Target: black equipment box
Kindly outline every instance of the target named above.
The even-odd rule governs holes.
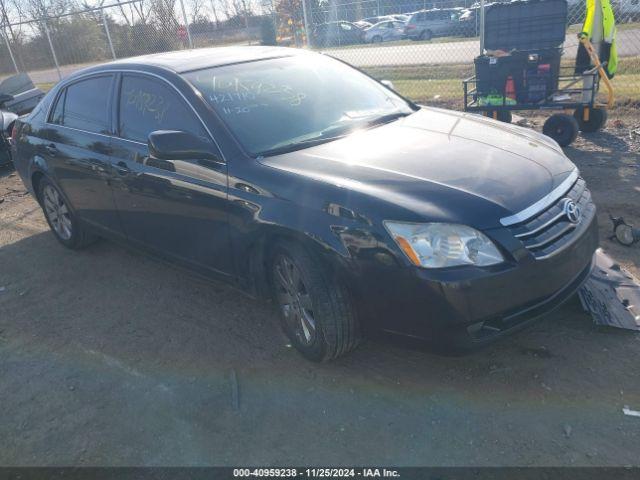
[[[474,58],[477,82],[477,96],[496,94],[502,96],[510,96],[508,81],[511,77],[514,99],[519,103],[530,103],[543,101],[557,90],[560,67],[561,49],[555,48],[533,51],[514,51],[509,55],[498,57],[493,57],[484,55]]]
[[[535,50],[559,47],[564,43],[566,33],[567,5],[567,0],[517,0],[510,3],[495,3],[487,7],[485,14],[485,29],[484,48],[488,50]]]

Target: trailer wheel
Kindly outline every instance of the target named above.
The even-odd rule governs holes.
[[[495,111],[487,111],[483,113],[486,117],[498,119],[496,120],[506,123],[511,123],[512,121],[512,115],[511,111],[507,110],[499,110]],[[494,112],[498,115],[494,117]]]
[[[589,118],[586,122],[584,119],[584,107],[575,109],[574,116],[578,123],[580,131],[587,133],[592,133],[601,129],[605,124],[608,117],[606,109],[600,108],[589,108]]]
[[[579,130],[578,121],[572,116],[565,114],[554,114],[546,120],[543,126],[543,133],[556,141],[562,147],[570,145],[576,138]]]

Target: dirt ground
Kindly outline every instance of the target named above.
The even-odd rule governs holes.
[[[104,241],[78,253],[62,248],[47,229],[42,213],[14,173],[4,169],[0,173],[0,420],[0,465],[369,465],[640,465],[640,418],[623,415],[624,405],[640,411],[640,333],[596,327],[576,299],[523,332],[470,356],[448,357],[386,341],[368,341],[352,355],[329,364],[309,364],[287,345],[270,308],[223,285],[212,284],[144,255]],[[610,120],[607,130],[581,139],[566,153],[579,165],[598,206],[603,249],[639,276],[640,246],[622,247],[609,240],[611,212],[640,227],[640,122],[631,114]]]

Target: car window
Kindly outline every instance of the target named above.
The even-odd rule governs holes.
[[[110,115],[109,102],[111,88],[112,76],[108,75],[79,81],[66,87],[59,97],[49,122],[90,132],[97,133],[109,133],[109,119]]]
[[[157,130],[176,130],[185,131],[204,138],[208,138],[203,126],[193,112],[177,94],[169,87],[157,80],[141,76],[123,75],[120,91],[118,131],[122,138],[146,143],[150,133]]]
[[[297,143],[334,137],[389,115],[408,114],[414,110],[405,101],[375,81],[343,63],[321,55],[294,55],[290,57],[269,59],[210,68],[186,73],[184,77],[201,93],[203,98],[219,115],[246,150],[255,155]]]
[[[49,120],[50,122],[58,125],[62,125],[64,108],[64,104],[67,90],[64,88],[59,97],[55,107],[53,111]]]

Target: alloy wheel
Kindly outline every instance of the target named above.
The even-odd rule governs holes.
[[[303,345],[311,345],[315,340],[317,333],[312,301],[299,269],[291,259],[284,255],[279,255],[276,260],[274,266],[275,283],[277,300],[286,322],[291,331]]]
[[[69,240],[72,236],[72,223],[69,209],[58,191],[52,185],[46,185],[43,191],[43,197],[44,209],[47,217],[57,235],[64,240]]]

